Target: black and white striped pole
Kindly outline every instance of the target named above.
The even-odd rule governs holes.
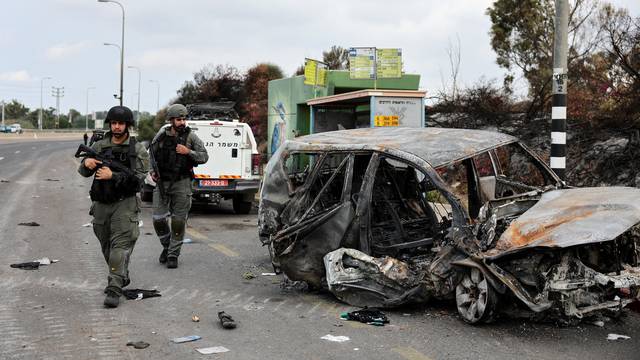
[[[565,180],[566,162],[566,157],[567,151],[566,147],[567,89],[567,58],[568,36],[568,0],[555,0],[555,7],[556,12],[555,21],[553,63],[553,85],[552,110],[550,168],[563,180]]]

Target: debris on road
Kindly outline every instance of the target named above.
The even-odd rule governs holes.
[[[25,222],[17,224],[20,226],[40,226],[40,224],[36,222],[32,222],[34,221],[30,222]]]
[[[10,181],[10,180],[2,178],[0,178],[0,183],[9,183]]]
[[[186,238],[184,239],[183,240],[183,244],[188,244],[193,242],[194,241],[190,238]]]
[[[384,324],[389,323],[387,316],[381,311],[375,308],[366,308],[350,312],[345,312],[340,315],[341,319],[348,320],[357,321],[368,324],[376,326],[384,326]]]
[[[47,257],[45,257],[38,259],[34,260],[34,262],[39,262],[41,266],[42,265],[49,265],[53,263],[56,263],[60,260],[54,259],[52,260]]]
[[[190,336],[180,337],[172,339],[171,341],[175,343],[182,343],[196,341],[202,338],[201,337],[201,336],[196,335],[192,335]]]
[[[216,347],[199,348],[195,350],[198,352],[204,355],[220,353],[228,352],[230,350],[222,346],[214,346]]]
[[[148,347],[149,347],[150,344],[143,341],[138,341],[134,342],[129,342],[125,345],[134,347],[136,349],[144,349]]]
[[[92,224],[90,221],[89,223],[83,224],[82,227],[91,227],[92,225]]]
[[[158,290],[154,289],[153,290],[137,289],[123,289],[122,291],[124,296],[128,299],[131,300],[140,300],[142,299],[161,296],[161,295]]]
[[[143,227],[143,223],[144,224],[142,220],[140,220],[138,226],[139,228]]]
[[[260,274],[263,276],[274,276],[278,275],[274,272],[265,272]]]
[[[320,338],[322,339],[334,342],[345,342],[350,340],[350,338],[346,336],[334,336],[330,334],[328,334]]]
[[[35,270],[39,268],[40,264],[39,262],[35,261],[31,262],[28,262],[12,264],[9,266],[12,268],[19,268],[25,270]]]
[[[629,336],[616,334],[610,333],[609,335],[608,333],[607,339],[608,341],[625,340],[630,339],[630,337]]]
[[[46,179],[44,180],[46,181],[61,181],[58,179],[48,178]]]
[[[60,260],[51,260],[47,257],[42,257],[44,258],[34,260],[29,262],[11,264],[10,267],[15,268],[19,268],[25,270],[34,270],[38,269],[40,265],[50,265],[50,264],[58,262]]]
[[[255,276],[252,272],[246,272],[242,275],[245,280],[250,280],[256,277]]]
[[[219,312],[218,313],[218,317],[223,328],[228,329],[232,329],[236,328],[237,325],[232,317],[224,312],[225,311],[221,311]]]
[[[200,319],[197,315],[193,315],[191,318],[192,321],[195,322],[199,322],[200,320]]]
[[[40,196],[38,195],[32,195],[32,198],[40,198]]]
[[[600,320],[596,320],[598,321],[593,321],[592,324],[599,327],[604,327],[604,321]]]

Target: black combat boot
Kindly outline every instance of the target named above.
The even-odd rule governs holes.
[[[159,257],[159,261],[161,264],[165,264],[167,261],[167,250],[165,247],[161,253]]]
[[[167,260],[167,268],[174,269],[178,267],[178,258],[176,257],[168,257]]]
[[[117,293],[112,290],[107,290],[106,293],[107,294],[104,301],[104,306],[108,308],[114,308],[118,307],[120,301],[120,297]]]

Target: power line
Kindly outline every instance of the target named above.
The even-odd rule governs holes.
[[[55,128],[59,128],[60,107],[60,98],[64,96],[64,87],[52,87],[52,96],[57,98],[56,99],[56,117]]]

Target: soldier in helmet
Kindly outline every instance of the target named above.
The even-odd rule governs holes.
[[[178,261],[186,227],[186,223],[191,204],[192,184],[192,169],[195,165],[207,163],[208,155],[203,143],[186,125],[187,108],[180,104],[174,104],[167,109],[167,116],[170,126],[162,127],[153,140],[150,147],[152,167],[151,175],[157,184],[153,194],[153,226],[163,248],[159,258],[159,263],[166,264],[167,268],[178,268]]]
[[[129,108],[122,106],[115,106],[109,110],[106,119],[111,130],[106,133],[104,138],[92,144],[92,148],[105,157],[130,169],[131,172],[117,171],[103,165],[101,161],[88,157],[83,160],[78,170],[81,175],[87,177],[94,176],[90,192],[92,203],[90,213],[93,217],[93,230],[101,245],[103,255],[109,267],[108,284],[105,290],[106,297],[103,304],[107,307],[117,307],[124,286],[128,285],[130,281],[128,269],[129,260],[139,233],[138,224],[140,208],[136,195],[144,181],[149,165],[149,156],[143,145],[130,136],[129,129],[133,124],[133,114]]]

